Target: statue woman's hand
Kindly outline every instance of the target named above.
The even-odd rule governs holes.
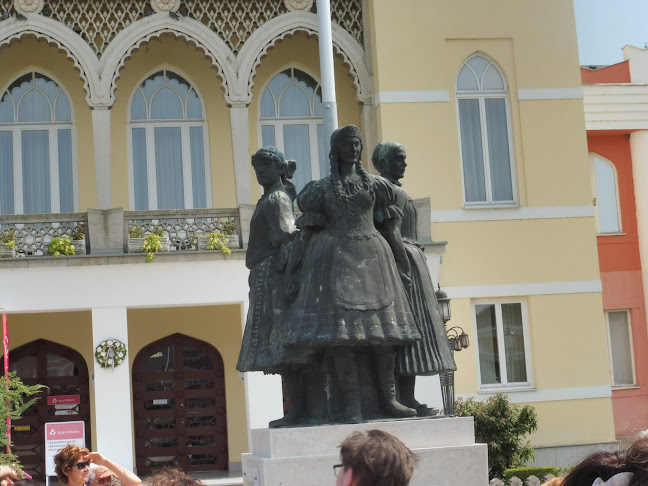
[[[401,265],[397,265],[398,271],[402,282],[407,292],[408,291],[409,292],[412,286],[412,282],[411,275],[410,276],[411,269],[404,269]]]

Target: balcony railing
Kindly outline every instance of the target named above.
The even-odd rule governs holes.
[[[88,213],[58,213],[54,214],[0,215],[0,233],[8,229],[15,233],[15,251],[17,257],[30,256],[46,256],[49,242],[56,237],[72,236],[80,225],[87,228],[88,220]],[[90,242],[89,235],[85,231],[86,247],[89,250]]]
[[[193,209],[191,210],[164,210],[142,211],[130,211],[124,212],[124,251],[127,251],[127,241],[129,230],[139,226],[143,231],[144,235],[152,233],[158,228],[162,228],[165,236],[169,238],[171,251],[198,250],[197,239],[200,234],[206,235],[216,232],[222,233],[227,231],[229,227],[234,229],[236,234],[241,234],[239,209]]]

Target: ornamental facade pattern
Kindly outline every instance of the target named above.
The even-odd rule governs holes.
[[[214,32],[218,34],[236,56],[245,43],[258,28],[269,21],[290,11],[308,11],[316,14],[316,7],[311,0],[160,0],[101,1],[81,0],[0,0],[0,17],[6,14],[13,15],[17,12],[30,14],[37,13],[62,23],[78,34],[100,58],[114,38],[123,30],[132,24],[155,13],[168,12],[197,20]],[[361,0],[331,0],[331,18],[351,35],[359,44],[363,46],[362,9]]]

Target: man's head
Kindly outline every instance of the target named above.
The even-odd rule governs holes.
[[[399,439],[383,431],[375,429],[364,432],[355,432],[341,443],[340,451],[342,466],[335,486],[407,486],[419,459]]]
[[[88,480],[89,486],[105,486],[109,484],[112,480],[115,473],[106,467],[104,466],[95,466],[90,468]]]

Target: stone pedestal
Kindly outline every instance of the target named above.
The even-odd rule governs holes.
[[[332,466],[339,463],[339,445],[351,432],[373,429],[381,429],[397,437],[418,455],[420,461],[409,486],[483,486],[488,484],[487,447],[483,444],[475,444],[473,418],[449,418],[378,421],[362,424],[336,425],[296,428],[270,429],[255,429],[251,431],[252,452],[242,456],[243,481],[245,486],[270,486],[291,485],[331,486],[336,483]]]

